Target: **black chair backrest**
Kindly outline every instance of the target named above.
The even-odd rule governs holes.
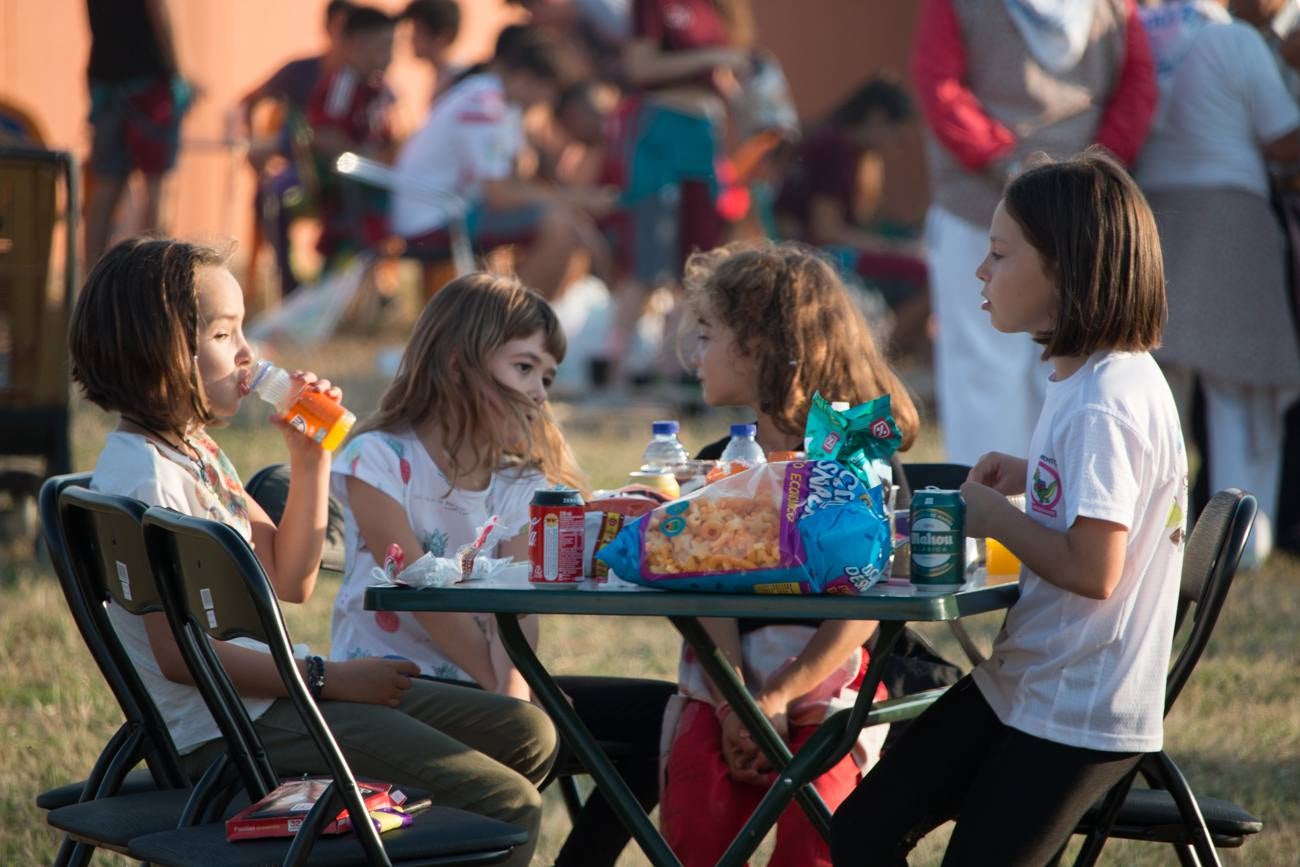
[[[1190,609],[1192,614],[1192,624],[1187,637],[1176,657],[1167,676],[1165,709],[1167,713],[1184,686],[1207,644],[1235,575],[1257,510],[1257,502],[1253,495],[1233,488],[1217,493],[1204,508],[1187,538],[1183,561],[1176,627],[1180,627]]]
[[[252,801],[262,798],[279,782],[235,686],[229,680],[210,643],[208,635],[220,641],[243,636],[264,642],[262,629],[246,593],[241,595],[242,581],[219,546],[210,543],[191,545],[183,556],[172,537],[155,529],[160,516],[188,517],[157,506],[147,511],[144,522],[145,545],[158,585],[161,604],[182,657],[203,700],[223,736],[229,757]]]
[[[145,538],[168,618],[188,667],[223,731],[248,739],[257,751],[261,744],[245,709],[207,639],[253,638],[266,644],[290,698],[317,745],[334,781],[333,790],[353,817],[368,816],[354,777],[301,677],[273,587],[245,539],[227,524],[181,515],[166,509],[151,508],[144,517]],[[358,820],[352,826],[371,864],[390,863],[372,823]],[[276,782],[273,778],[260,786],[256,780],[247,781],[251,797],[258,798]]]
[[[906,463],[902,465],[907,488],[906,496],[902,490],[896,508],[906,508],[910,501],[910,496],[919,490],[928,487],[934,487],[946,490],[957,490],[966,479],[972,467],[963,464],[947,463]]]
[[[167,727],[117,634],[106,605],[111,602],[136,615],[161,610],[143,542],[140,521],[147,507],[135,500],[89,490],[90,474],[54,476],[43,484],[40,496],[40,510],[46,544],[75,624],[125,716],[131,753],[123,758],[128,767],[143,757],[159,788],[183,788],[189,785]]]
[[[244,484],[245,492],[261,505],[275,524],[280,523],[288,497],[290,482],[290,470],[287,464],[270,464],[255,472]],[[342,508],[338,500],[329,496],[325,541],[322,552],[321,569],[342,573],[345,569],[346,553],[344,536],[345,520]]]

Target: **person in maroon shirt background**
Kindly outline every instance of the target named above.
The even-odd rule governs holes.
[[[622,322],[635,322],[652,288],[679,283],[686,257],[694,250],[710,250],[722,241],[723,221],[715,205],[718,188],[716,165],[721,154],[726,107],[721,91],[735,89],[735,74],[748,68],[753,37],[753,15],[748,0],[632,0],[632,33],[622,49],[624,81],[638,105],[630,123],[626,187],[621,201],[630,225],[630,277],[619,289]],[[611,369],[623,355],[631,330],[615,326],[605,353]],[[666,354],[659,363],[664,370],[681,372],[680,363]]]
[[[874,210],[872,184],[863,182],[866,160],[888,154],[915,113],[910,99],[900,85],[877,75],[858,86],[796,147],[793,158],[784,169],[774,207],[776,226],[782,238],[798,240],[828,251],[846,271],[854,272],[881,293],[896,316],[893,331],[895,352],[923,346],[929,311],[926,266],[919,243],[906,239],[894,239],[872,231],[863,224],[864,217]]]
[[[318,248],[325,258],[323,273],[335,269],[343,256],[380,243],[389,235],[387,198],[383,191],[341,184],[331,168],[335,157],[348,150],[388,163],[392,141],[388,115],[394,99],[383,79],[392,58],[395,21],[384,12],[370,7],[356,6],[350,11],[344,29],[343,64],[317,83],[307,104],[307,121],[313,133],[312,147],[321,194],[321,232]]]
[[[263,237],[269,240],[274,251],[282,298],[291,294],[300,285],[292,267],[290,229],[293,220],[316,208],[314,193],[301,177],[295,149],[295,137],[305,123],[307,104],[317,83],[342,63],[344,27],[353,4],[350,0],[330,0],[326,6],[324,22],[327,46],[323,53],[289,61],[242,97],[228,117],[228,138],[233,141],[250,141],[247,158],[258,179],[253,205],[255,230],[249,254],[248,276],[244,283],[246,301],[259,296],[257,263]],[[282,115],[275,136],[251,140],[255,110],[268,99],[280,104]]]

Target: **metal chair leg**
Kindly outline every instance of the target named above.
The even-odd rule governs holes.
[[[583,803],[574,775],[560,776],[556,781],[564,801],[571,822],[576,823],[583,807]]]
[[[957,620],[949,620],[948,624],[951,631],[972,666],[976,666],[984,662],[986,658],[963,625]]]
[[[1190,845],[1184,843],[1184,848],[1189,849],[1202,867],[1222,867],[1221,863],[1196,799],[1181,771],[1163,751],[1153,755],[1152,774],[1158,778],[1173,798],[1191,838]],[[1184,857],[1180,851],[1180,860]]]
[[[1074,867],[1092,867],[1097,861],[1113,827],[1120,810],[1139,772],[1141,761],[1111,788],[1103,800],[1093,827],[1086,836],[1074,862]]]
[[[81,854],[81,850],[90,848],[82,844],[78,843],[65,835],[52,863],[52,867],[71,867],[75,864],[84,864],[88,862],[88,854]]]

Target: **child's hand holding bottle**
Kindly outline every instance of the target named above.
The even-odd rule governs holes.
[[[343,441],[355,422],[355,416],[341,405],[341,390],[310,372],[297,370],[292,374],[263,359],[257,363],[249,380],[248,389],[276,408],[272,420],[283,432],[292,457],[321,457],[321,451],[331,451]]]

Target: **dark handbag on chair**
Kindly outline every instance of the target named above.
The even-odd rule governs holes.
[[[925,637],[909,627],[904,628],[895,645],[894,652],[886,662],[882,678],[890,699],[950,686],[963,676],[961,669],[940,655]],[[887,750],[905,732],[911,720],[892,723],[882,749]],[[868,653],[873,653],[877,632],[867,642]]]

